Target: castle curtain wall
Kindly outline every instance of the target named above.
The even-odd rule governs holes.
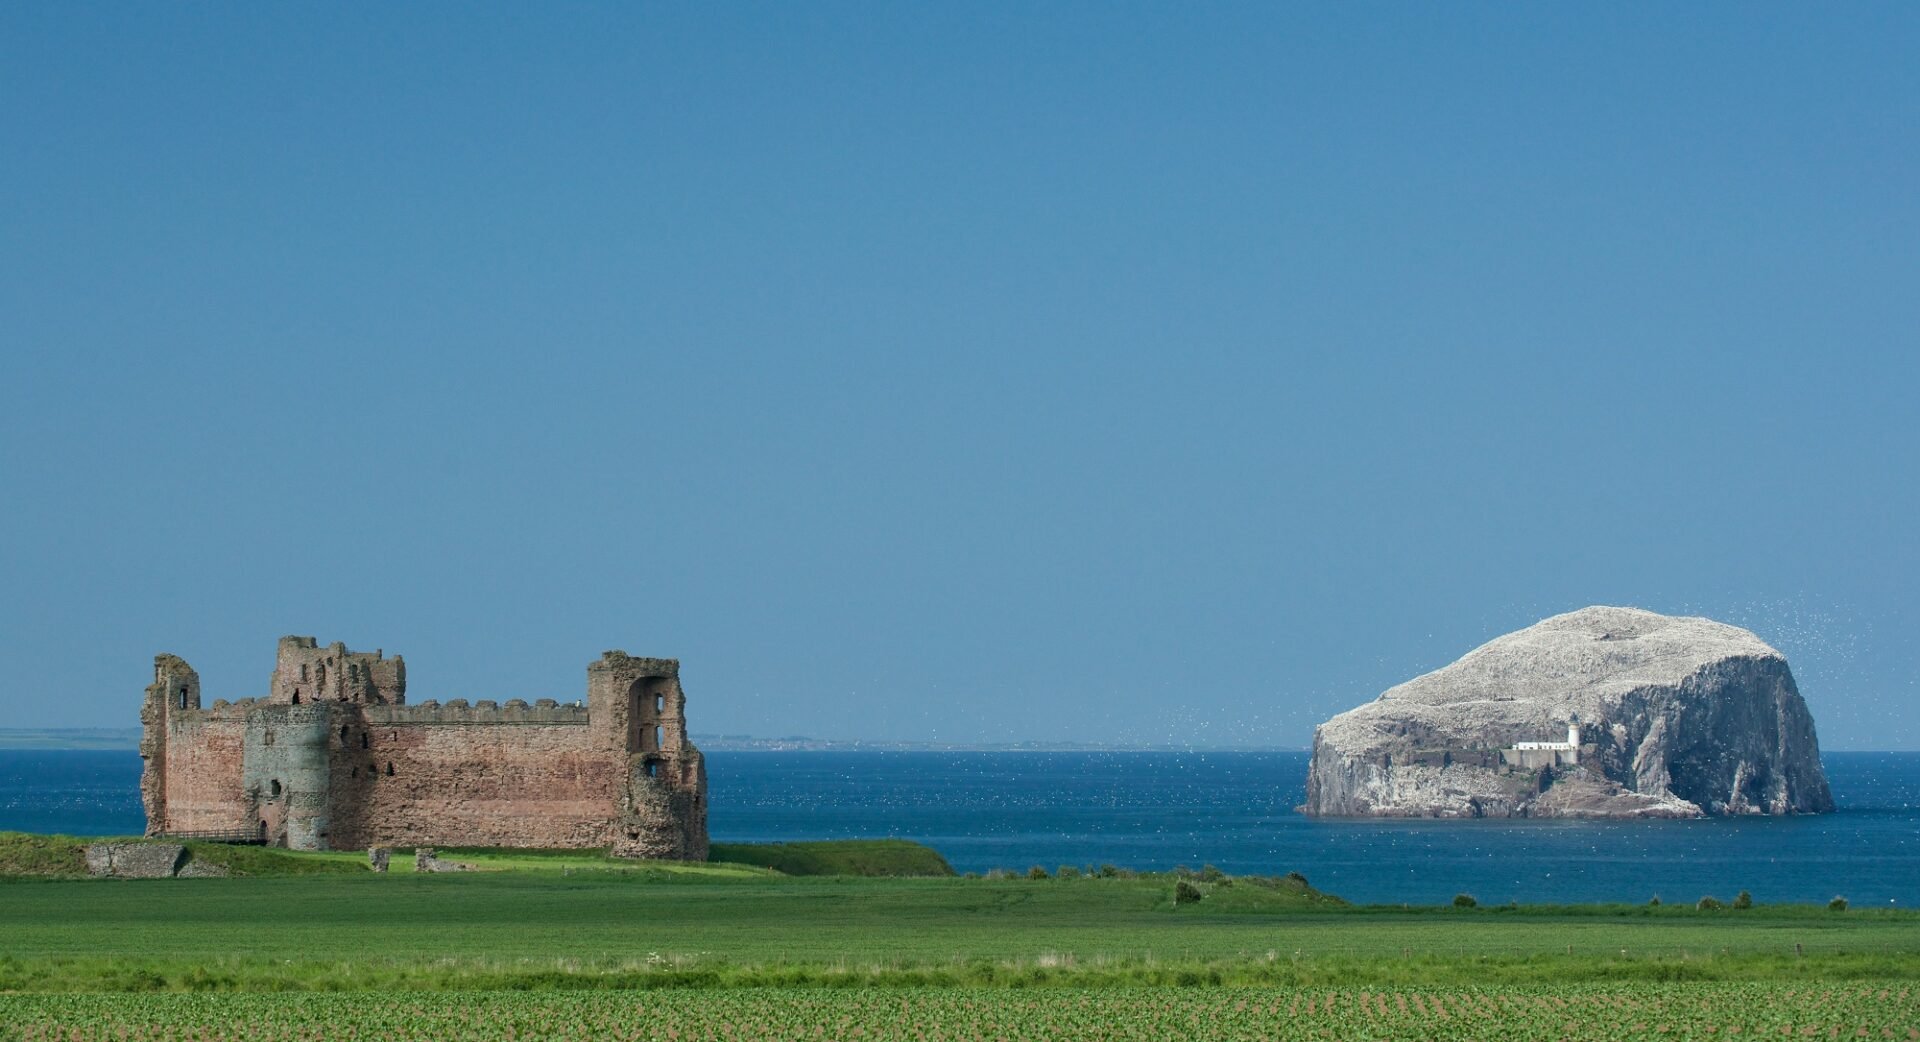
[[[166,832],[225,832],[255,828],[253,809],[244,791],[242,766],[247,722],[243,714],[227,710],[172,710],[164,729]]]
[[[581,710],[572,710],[577,722],[510,721],[505,710],[402,707],[398,710],[368,709],[364,724],[348,724],[348,742],[335,752],[332,844],[343,849],[378,844],[401,846],[445,843],[516,847],[584,847],[608,845],[624,778],[623,765],[609,758]]]

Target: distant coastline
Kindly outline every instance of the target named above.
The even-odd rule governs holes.
[[[691,739],[706,752],[1204,752],[1223,751],[1246,752],[1303,752],[1303,746],[1200,746],[1058,741],[982,742],[892,741],[857,739],[829,739],[801,736],[770,738],[739,734],[691,734]],[[135,750],[138,746],[142,732],[136,728],[0,728],[0,750]]]
[[[0,749],[19,750],[137,750],[141,737],[141,729],[137,727],[125,728],[0,728]]]
[[[695,734],[690,737],[706,752],[1116,752],[1306,752],[1305,746],[1214,746],[1056,741],[983,742],[895,741],[856,739],[826,739],[803,736],[765,738],[747,735]]]

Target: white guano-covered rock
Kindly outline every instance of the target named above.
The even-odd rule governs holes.
[[[1674,817],[1825,812],[1833,808],[1812,720],[1783,656],[1749,631],[1702,618],[1671,617],[1633,608],[1592,607],[1551,618],[1477,648],[1453,664],[1390,689],[1374,701],[1334,717],[1316,730],[1305,812],[1314,815],[1424,817]],[[1569,724],[1578,718],[1579,748],[1526,754],[1512,751],[1521,742],[1565,742]]]

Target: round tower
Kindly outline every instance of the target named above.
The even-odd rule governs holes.
[[[328,847],[330,784],[328,742],[333,716],[327,704],[261,705],[248,715],[244,755],[245,786],[256,807],[258,827],[265,842],[299,850],[322,850]]]

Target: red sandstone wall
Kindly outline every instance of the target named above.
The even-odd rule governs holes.
[[[242,766],[245,726],[244,718],[210,718],[197,711],[173,710],[166,721],[166,831],[175,832],[232,830],[255,827],[242,788]]]
[[[355,849],[373,845],[476,845],[530,847],[605,846],[619,806],[626,769],[625,756],[610,754],[593,728],[578,724],[491,723],[351,725],[345,744],[334,734],[330,844],[337,849]],[[369,730],[369,749],[359,748],[359,732]]]

